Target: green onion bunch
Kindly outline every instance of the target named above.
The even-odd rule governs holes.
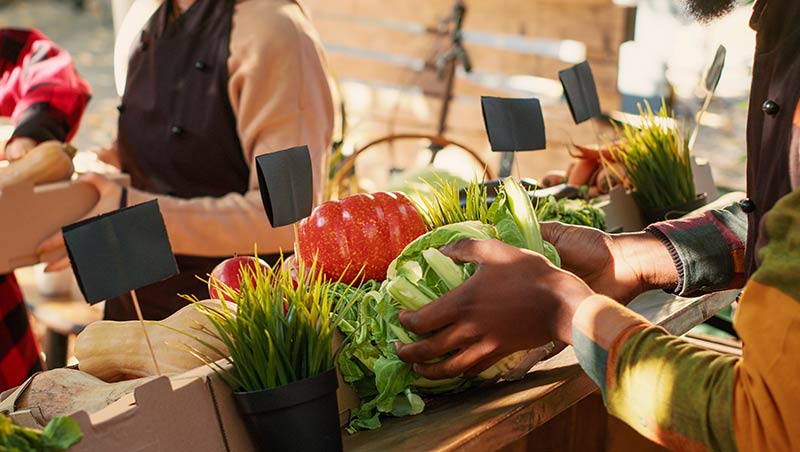
[[[617,127],[617,131],[624,140],[621,144],[612,147],[612,154],[615,160],[622,164],[634,190],[632,195],[641,209],[659,209],[683,204],[694,200],[696,195],[687,140],[678,127],[666,125],[674,122],[664,105],[655,114],[649,104],[645,101],[645,108],[639,107],[642,123],[639,128],[625,123],[621,128]]]
[[[245,264],[241,269],[241,285],[238,291],[213,278],[210,282],[234,301],[236,308],[224,302],[220,308],[204,305],[193,299],[196,305],[209,319],[216,331],[208,332],[224,343],[228,350],[230,367],[204,360],[233,388],[240,391],[253,391],[273,388],[318,375],[334,367],[332,344],[334,333],[350,307],[339,306],[334,313],[338,292],[333,286],[340,282],[328,282],[316,268],[316,260],[309,269],[298,259],[294,271],[284,267],[282,257],[273,267],[259,271]]]

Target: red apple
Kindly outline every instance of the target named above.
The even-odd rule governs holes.
[[[239,290],[242,278],[241,273],[245,266],[249,266],[253,270],[260,271],[264,271],[269,268],[268,264],[264,261],[251,256],[234,256],[221,262],[211,271],[209,281],[209,294],[210,298],[215,299],[223,298],[228,301],[233,301],[229,296],[221,291],[218,291],[215,282],[222,283],[237,291]],[[253,283],[256,278],[252,277]]]

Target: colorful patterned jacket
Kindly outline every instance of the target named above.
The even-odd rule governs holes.
[[[675,293],[683,295],[744,285],[733,325],[744,344],[741,358],[711,352],[671,336],[609,298],[597,295],[583,303],[573,319],[573,342],[581,364],[601,389],[609,412],[653,440],[675,451],[800,451],[800,101],[800,2],[789,0],[757,0],[751,25],[757,30],[757,44],[748,120],[748,201],[696,217],[652,225],[648,230],[660,238],[670,251],[680,278]]]

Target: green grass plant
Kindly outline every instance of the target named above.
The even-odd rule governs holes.
[[[298,259],[294,272],[284,268],[282,257],[275,265],[261,272],[247,265],[241,268],[242,282],[238,292],[212,277],[211,283],[234,300],[236,308],[224,303],[218,308],[199,304],[196,298],[190,299],[208,318],[216,331],[203,331],[219,339],[228,349],[230,367],[211,362],[195,352],[196,356],[214,369],[230,386],[239,391],[254,391],[274,388],[321,374],[334,367],[333,335],[351,306],[340,307],[334,311],[340,291],[335,289],[336,282],[326,280],[316,267],[316,261],[309,269]]]
[[[633,188],[633,196],[641,209],[657,209],[675,206],[692,201],[696,198],[696,193],[691,165],[691,159],[686,139],[664,104],[656,114],[646,101],[645,107],[639,106],[642,122],[639,128],[626,123],[616,129],[623,140],[621,144],[612,146],[612,157],[624,166],[627,176]]]

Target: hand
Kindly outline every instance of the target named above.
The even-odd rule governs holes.
[[[94,217],[118,209],[120,202],[122,187],[99,174],[93,173],[89,173],[80,177],[79,180],[90,184],[95,187],[99,194],[99,199],[97,203],[90,212],[85,215],[83,219]],[[43,261],[48,263],[44,270],[45,272],[58,271],[70,267],[70,262],[66,252],[62,233],[59,231],[39,244],[36,251]]]
[[[430,336],[410,344],[397,344],[398,356],[405,361],[415,363],[415,372],[432,379],[449,378],[463,374],[476,375],[511,353],[545,344],[555,339],[570,343],[572,315],[579,304],[594,292],[579,278],[554,266],[541,255],[493,240],[488,241],[464,240],[442,248],[443,253],[458,261],[478,263],[477,271],[461,285],[429,304],[414,312],[401,311],[399,320],[405,328],[417,334]],[[453,352],[449,358],[435,363],[426,362]]]
[[[11,142],[6,145],[4,153],[5,157],[8,161],[14,161],[21,158],[37,145],[36,141],[27,137],[16,137]]]
[[[653,289],[674,287],[678,281],[678,276],[672,259],[666,247],[654,236],[646,232],[626,234],[609,234],[592,228],[568,225],[555,222],[545,222],[541,224],[542,237],[556,247],[561,258],[562,268],[573,273],[581,278],[595,291],[624,303],[628,302],[644,291]]]
[[[121,170],[121,163],[119,158],[118,147],[118,142],[116,139],[111,143],[105,147],[100,148],[97,152],[97,156],[98,160],[115,167]]]

